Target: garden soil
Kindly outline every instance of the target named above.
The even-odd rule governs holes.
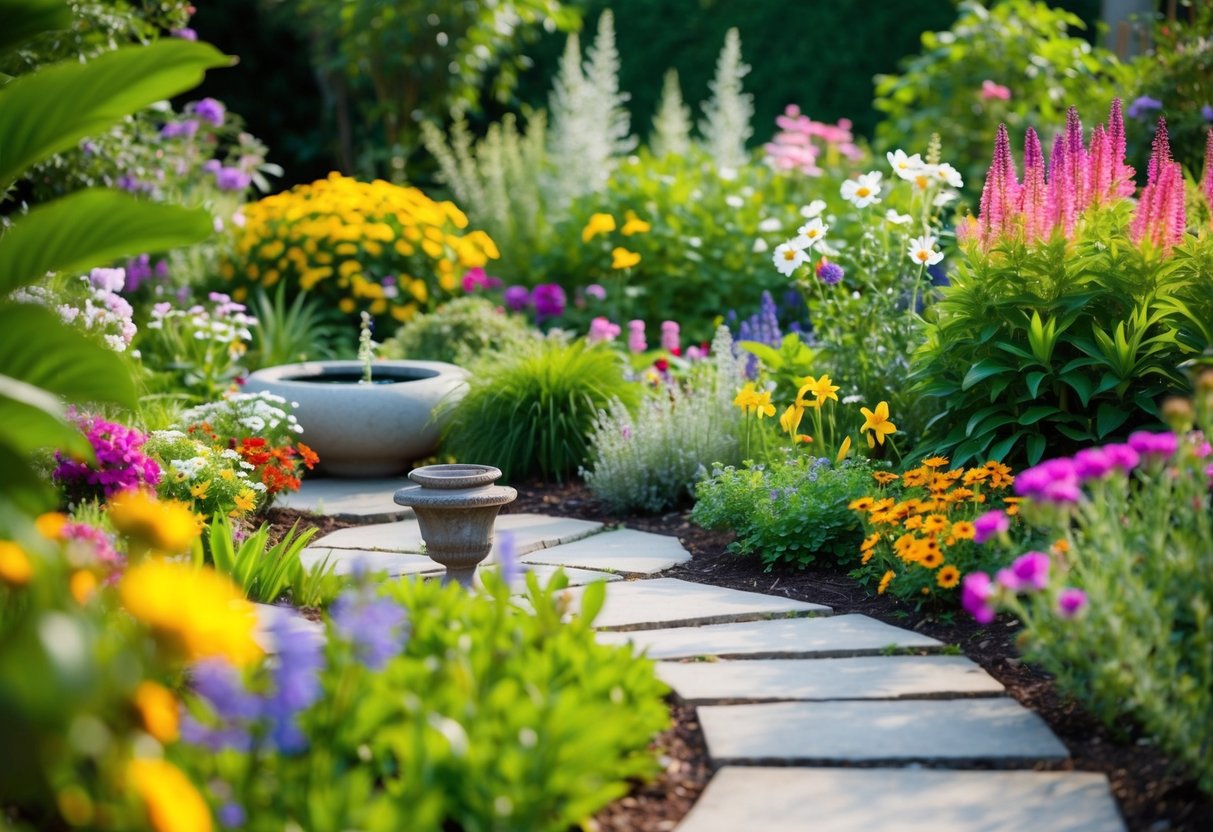
[[[764,572],[759,560],[727,552],[732,534],[707,531],[690,522],[688,509],[653,517],[618,515],[605,509],[579,480],[562,484],[515,484],[520,497],[503,511],[543,513],[585,519],[678,537],[693,557],[691,561],[664,574],[681,579],[829,605],[836,614],[858,613],[923,633],[958,648],[1005,686],[1009,695],[1039,713],[1070,751],[1071,759],[1064,764],[1039,767],[1105,773],[1131,832],[1204,832],[1213,828],[1213,799],[1199,792],[1194,782],[1175,773],[1166,755],[1133,729],[1115,734],[1058,691],[1048,674],[1021,660],[1016,645],[1018,622],[1003,615],[987,626],[977,624],[962,613],[938,615],[917,611],[888,596],[872,595],[838,568]],[[672,725],[656,738],[653,745],[660,757],[662,772],[653,782],[635,785],[629,794],[603,809],[586,826],[587,832],[670,832],[691,808],[712,774],[695,708],[671,698]],[[285,510],[272,510],[269,518],[279,534],[298,519],[301,527],[317,525],[321,534],[352,524]]]

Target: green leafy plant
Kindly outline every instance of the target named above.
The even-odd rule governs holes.
[[[705,528],[733,530],[738,536],[729,549],[743,555],[759,555],[767,572],[777,567],[803,569],[822,557],[831,562],[846,562],[859,545],[862,527],[848,505],[866,491],[871,481],[871,469],[865,459],[834,464],[827,458],[792,455],[760,465],[747,462],[741,468],[729,467],[714,470],[711,477],[700,482],[694,491],[698,500],[690,519]]]
[[[298,293],[288,304],[286,296],[286,284],[280,283],[272,294],[260,289],[252,297],[251,306],[258,325],[252,329],[253,345],[245,358],[251,369],[332,357],[331,341],[336,337],[336,327],[325,313],[318,301],[305,292]]]
[[[641,387],[624,379],[622,361],[606,347],[588,345],[582,340],[568,345],[548,338],[535,348],[500,357],[496,363],[483,365],[471,379],[465,396],[447,410],[450,419],[443,433],[441,451],[460,460],[497,466],[507,479],[536,475],[559,479],[574,471],[586,461],[590,437],[599,410],[607,408],[614,399],[633,409],[641,397]]]
[[[300,553],[316,533],[316,529],[310,528],[297,533],[297,523],[275,544],[269,544],[269,525],[263,524],[237,544],[234,534],[235,529],[225,514],[217,514],[212,517],[206,539],[208,555],[216,570],[231,577],[252,601],[269,604],[279,601],[306,572],[300,560]],[[330,568],[327,564],[318,570],[322,576]]]
[[[527,325],[525,319],[507,312],[485,298],[469,296],[448,301],[431,313],[420,315],[398,329],[394,336],[381,345],[379,352],[384,358],[402,358],[451,362],[465,367],[481,359],[490,359],[493,353],[509,353],[533,346],[539,337],[538,332]]]

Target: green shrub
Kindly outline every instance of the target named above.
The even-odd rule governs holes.
[[[738,535],[729,550],[745,555],[759,555],[767,571],[779,566],[803,569],[823,555],[828,561],[843,562],[851,557],[861,538],[860,522],[847,505],[865,493],[871,482],[871,469],[865,459],[834,464],[827,458],[798,455],[760,465],[747,462],[740,468],[729,467],[715,470],[711,478],[698,483],[695,490],[698,501],[690,518],[704,528],[733,530]]]
[[[299,714],[298,724],[307,754],[280,752],[269,734],[254,733],[249,753],[178,747],[178,753],[197,782],[231,784],[212,798],[217,807],[232,801],[244,808],[251,832],[279,830],[287,820],[304,829],[410,830],[432,832],[443,829],[560,832],[576,827],[602,806],[626,792],[632,779],[650,776],[658,770],[647,744],[670,720],[651,661],[635,657],[630,648],[597,644],[591,623],[603,600],[604,583],[589,586],[582,597],[582,614],[564,622],[563,574],[542,589],[531,576],[525,609],[510,599],[505,582],[486,574],[487,593],[473,593],[437,582],[395,581],[378,588],[365,584],[345,592],[330,609],[327,646],[320,655],[296,644],[284,661],[294,661],[295,684],[318,672],[312,704]],[[197,696],[191,711],[213,729],[228,724]],[[374,632],[358,630],[358,622],[373,627]]]
[[[559,480],[585,462],[591,432],[599,411],[617,399],[633,409],[640,399],[642,388],[624,378],[624,367],[617,355],[604,346],[590,346],[581,340],[568,345],[548,338],[534,348],[499,357],[499,361],[481,366],[470,379],[466,395],[449,409],[450,420],[443,432],[442,451],[462,461],[497,466],[508,480],[536,475]]]
[[[721,327],[713,344],[711,364],[691,374],[684,384],[674,383],[658,396],[645,400],[634,413],[617,400],[599,414],[591,439],[590,461],[582,474],[591,491],[612,510],[656,513],[676,505],[688,497],[693,484],[710,466],[739,463],[738,433],[742,414],[733,404],[734,394],[743,381],[742,365],[734,356],[728,329]]]
[[[537,340],[539,334],[530,328],[524,319],[510,314],[484,298],[469,296],[449,301],[431,313],[420,315],[398,329],[393,337],[384,342],[378,353],[384,358],[444,361],[466,366],[493,353],[509,353],[527,348]]]
[[[932,134],[939,134],[945,155],[962,162],[957,165],[973,193],[984,169],[985,137],[993,134],[1001,121],[1006,123],[1014,138],[1021,139],[1027,126],[1041,127],[1060,123],[1068,102],[1081,101],[1100,112],[1128,85],[1133,73],[1110,53],[1070,33],[1087,28],[1079,16],[1035,0],[1005,0],[988,7],[975,0],[960,2],[960,16],[949,31],[922,33],[922,53],[903,60],[901,75],[877,75],[874,108],[885,114],[876,131],[877,142],[888,147],[925,147]],[[1009,101],[982,93],[986,81],[1009,89]]]

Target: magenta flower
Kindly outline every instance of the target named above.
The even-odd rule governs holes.
[[[535,309],[537,319],[541,320],[562,315],[566,307],[567,299],[565,292],[562,287],[554,283],[537,285],[530,296]]]
[[[974,521],[974,541],[980,545],[995,536],[1008,532],[1010,525],[1009,517],[1002,510],[992,510],[983,514]]]
[[[1114,467],[1111,459],[1103,448],[1090,448],[1079,451],[1073,458],[1075,471],[1080,480],[1100,479],[1112,471]]]
[[[116,493],[145,485],[154,486],[160,482],[161,470],[156,461],[143,454],[142,448],[147,439],[139,431],[95,417],[84,417],[72,414],[73,420],[85,434],[93,448],[96,459],[95,466],[83,461],[65,457],[59,452],[55,453],[56,467],[51,477],[67,490],[69,499],[73,502],[98,496],[107,498]]]
[[[1152,433],[1144,431],[1138,431],[1129,435],[1128,446],[1142,456],[1156,456],[1166,459],[1174,455],[1178,448],[1178,441],[1174,433],[1168,432]]]
[[[1128,444],[1110,444],[1103,447],[1104,454],[1114,468],[1126,473],[1136,467],[1140,462],[1140,454]]]
[[[1057,600],[1058,606],[1058,612],[1063,618],[1070,619],[1079,613],[1087,604],[1087,596],[1083,590],[1076,588],[1065,588],[1060,592]]]
[[[645,322],[642,320],[633,320],[628,323],[629,332],[628,343],[628,350],[634,353],[644,352],[647,348],[647,344],[645,334]]]
[[[670,320],[665,320],[661,326],[661,348],[677,355],[680,350],[680,328],[677,322]]]
[[[520,312],[527,308],[530,302],[530,293],[524,286],[514,285],[505,289],[503,295],[503,299],[507,307],[515,312]]]
[[[1019,584],[1019,588],[1037,590],[1042,590],[1047,586],[1050,563],[1048,556],[1042,552],[1030,551],[1016,559],[1013,563],[1011,569]]]
[[[1186,227],[1183,169],[1181,165],[1172,159],[1165,119],[1160,116],[1153,144],[1153,150],[1147,171],[1147,183],[1140,196],[1130,230],[1135,244],[1147,241],[1165,253],[1182,241]]]
[[[1078,495],[1078,475],[1073,461],[1067,458],[1058,458],[1045,462],[1021,472],[1016,478],[1014,488],[1018,495],[1050,502],[1074,502]]]
[[[983,100],[998,100],[1007,101],[1011,99],[1011,90],[1006,86],[998,84],[989,79],[982,81],[980,96]]]
[[[988,574],[981,572],[972,572],[965,577],[962,584],[961,597],[962,607],[981,624],[988,624],[995,619],[995,610],[991,602],[995,592]]]

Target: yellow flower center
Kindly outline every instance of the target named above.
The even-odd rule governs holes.
[[[784,251],[784,259],[788,261],[793,261],[796,257],[796,251],[792,249]]]
[[[856,191],[857,196],[861,197],[865,197],[870,196],[871,190],[865,186],[860,186]]]

